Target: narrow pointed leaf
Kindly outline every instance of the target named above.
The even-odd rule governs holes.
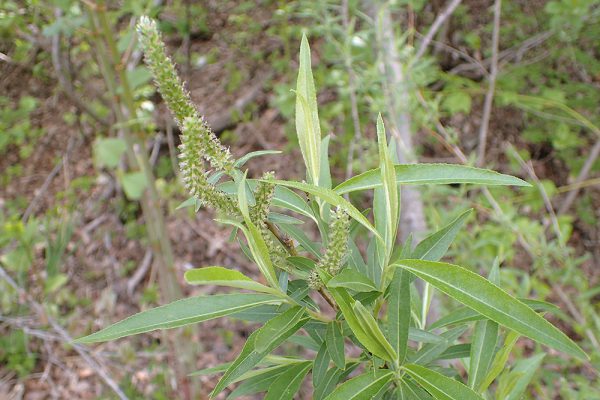
[[[294,396],[299,389],[306,375],[312,367],[312,362],[303,362],[291,366],[274,381],[270,386],[264,400],[292,400]]]
[[[411,314],[410,289],[410,273],[399,268],[394,271],[394,276],[390,285],[390,292],[387,312],[388,330],[388,338],[391,344],[398,356],[396,360],[397,365],[403,365],[407,352],[407,347]]]
[[[468,209],[447,225],[438,231],[427,237],[418,244],[413,251],[411,257],[415,259],[420,259],[432,261],[437,261],[441,259],[447,251],[449,247],[459,231],[467,217],[471,214],[472,209]]]
[[[364,344],[367,348],[370,351],[375,355],[387,361],[394,361],[398,356],[383,334],[372,314],[358,301],[354,302],[352,309],[358,321],[361,325],[368,338],[368,340]]]
[[[373,370],[364,373],[345,382],[339,386],[330,394],[326,398],[326,400],[368,400],[372,399],[386,386],[390,383],[393,378],[393,372],[386,370]]]
[[[531,186],[530,184],[518,178],[511,176],[502,174],[489,170],[471,167],[455,164],[397,164],[394,166],[397,184],[419,185],[430,184],[459,184],[496,185]],[[349,193],[354,191],[372,189],[382,185],[380,169],[377,168],[353,177],[337,186],[334,190],[339,194]]]
[[[471,345],[470,354],[470,362],[468,384],[475,391],[487,374],[490,365],[496,349],[496,343],[498,339],[498,324],[494,321],[486,320],[476,322]]]
[[[289,327],[284,331],[278,332],[273,339],[263,351],[256,351],[255,346],[255,340],[261,334],[261,330],[265,328],[269,330],[271,325],[279,324],[279,321],[271,322],[278,319],[276,317],[261,328],[251,334],[248,338],[241,352],[236,359],[227,370],[211,393],[210,397],[213,398],[217,395],[238,378],[253,368],[259,363],[273,350],[302,327],[309,319],[302,319],[293,326]]]
[[[328,324],[326,335],[327,350],[330,356],[334,363],[338,368],[343,370],[345,366],[344,337],[343,336],[340,322],[336,321],[333,321]]]
[[[506,397],[505,400],[520,400],[531,381],[535,373],[539,368],[546,354],[538,354],[530,358],[516,362],[510,373],[510,374],[518,377],[514,385]]]
[[[411,362],[425,365],[437,360],[447,349],[451,347],[456,340],[466,331],[466,327],[457,327],[440,334],[441,342],[436,342],[427,344],[421,348],[418,352],[413,355],[410,360]]]
[[[372,281],[367,277],[354,269],[346,268],[339,273],[331,279],[328,283],[328,287],[342,287],[353,290],[357,292],[365,292],[376,291],[377,289]]]
[[[191,297],[133,315],[102,330],[77,340],[80,343],[89,343],[112,340],[127,336],[151,331],[159,329],[170,329],[225,316],[249,309],[260,305],[281,303],[281,299],[272,295],[247,293],[228,294]]]
[[[266,286],[254,281],[238,271],[218,266],[214,266],[212,267],[205,267],[196,269],[192,269],[185,272],[184,277],[187,283],[194,285],[212,285],[232,287],[279,295],[283,294],[280,291]]]
[[[479,275],[459,266],[445,263],[419,260],[402,260],[396,265],[411,272],[453,298],[492,320],[540,343],[582,359],[588,358],[585,352],[563,333],[529,307],[500,288]]]
[[[329,367],[330,357],[329,353],[327,349],[327,344],[324,340],[315,358],[314,363],[312,374],[313,387],[316,388],[320,385],[324,378]]]
[[[319,187],[307,183],[278,180],[272,180],[271,182],[275,184],[304,191],[315,196],[320,198],[330,204],[336,206],[343,208],[350,216],[352,218],[358,222],[370,231],[380,240],[382,240],[380,235],[364,215],[359,211],[350,203],[333,190]]]
[[[460,324],[475,321],[486,319],[487,318],[472,309],[467,307],[460,307],[451,312],[433,323],[429,328],[431,330],[455,324]],[[524,298],[519,298],[517,299],[538,312],[555,312],[559,310],[558,307],[550,303],[543,301]]]
[[[296,89],[296,129],[301,151],[307,168],[307,175],[310,181],[315,185],[319,185],[320,167],[320,159],[321,133],[318,115],[316,94],[311,67],[311,58],[310,49],[307,38],[303,35],[300,49],[299,66]]]
[[[445,376],[439,373],[422,366],[415,364],[408,364],[403,367],[411,377],[430,393],[435,399],[442,400],[483,400],[483,398],[468,387],[454,379]]]
[[[262,328],[258,330],[256,336],[254,344],[255,351],[259,352],[263,352],[270,346],[273,341],[277,341],[281,337],[286,336],[291,328],[295,326],[302,318],[305,314],[305,308],[298,306],[294,306],[289,309],[280,315],[267,322]]]

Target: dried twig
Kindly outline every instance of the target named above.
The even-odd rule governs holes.
[[[350,37],[350,30],[349,11],[348,0],[343,0],[342,9],[342,20],[346,38],[344,53],[345,68],[348,75],[348,80],[349,94],[351,106],[351,113],[353,124],[354,133],[353,140],[350,141],[346,167],[346,180],[352,176],[355,151],[355,147],[362,136],[358,111],[358,107],[356,93],[355,73],[352,67],[352,61],[348,44]],[[348,193],[344,196],[348,197]]]
[[[488,80],[489,84],[485,99],[482,118],[479,133],[479,141],[477,151],[477,165],[482,166],[485,161],[485,156],[489,124],[492,108],[498,69],[498,56],[499,36],[500,26],[501,0],[495,0],[494,7],[494,16],[492,44],[492,58],[490,72]]]
[[[132,297],[135,289],[137,286],[147,273],[150,268],[152,259],[152,252],[151,248],[148,248],[141,263],[127,283],[127,292],[130,298]]]
[[[576,198],[580,188],[581,188],[581,183],[585,181],[591,171],[592,167],[600,155],[600,139],[598,139],[592,148],[574,184],[574,189],[570,191],[558,210],[558,214],[561,215],[566,213],[572,205]]]
[[[424,54],[434,37],[437,32],[444,23],[450,16],[462,0],[452,0],[444,10],[437,16],[426,35],[421,43],[419,48],[415,56],[415,62],[421,58]]]
[[[55,34],[52,38],[51,53],[52,63],[60,86],[66,96],[78,109],[87,114],[103,126],[111,126],[110,122],[100,116],[82,99],[78,96],[64,70],[60,48],[60,42],[61,34]]]
[[[4,269],[0,264],[0,277],[4,280],[16,291],[19,298],[26,300],[28,304],[41,320],[47,321],[52,328],[60,337],[61,342],[72,347],[82,358],[101,378],[114,392],[121,400],[127,400],[128,398],[125,393],[121,390],[116,382],[98,361],[89,353],[85,347],[79,344],[73,343],[73,339],[51,316],[47,314],[43,306],[32,298],[30,294],[20,287]]]

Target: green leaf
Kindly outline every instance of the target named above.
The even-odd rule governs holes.
[[[276,150],[261,150],[257,151],[254,151],[246,154],[242,157],[235,161],[234,165],[236,168],[240,168],[248,161],[253,158],[265,155],[269,155],[280,154],[282,153],[282,151]]]
[[[445,342],[445,339],[433,333],[420,329],[413,327],[409,327],[408,336],[409,340],[422,343],[440,343]]]
[[[332,296],[333,296],[352,332],[359,342],[369,351],[375,355],[383,359],[390,360],[395,359],[394,350],[384,337],[379,329],[379,333],[383,337],[383,341],[376,337],[377,333],[373,337],[373,332],[376,332],[379,328],[376,322],[364,308],[364,306],[351,297],[344,288],[334,288],[328,287]],[[360,313],[365,313],[370,316],[358,316],[355,305],[357,303],[361,305],[357,307]],[[388,348],[386,348],[384,343],[387,343]]]
[[[491,366],[487,375],[478,388],[477,391],[483,393],[496,378],[500,373],[504,371],[510,354],[515,344],[519,337],[519,334],[513,331],[509,331],[506,336],[503,347],[498,352],[495,356]]]
[[[273,326],[282,326],[281,321],[285,313],[267,322],[264,326],[251,334],[248,338],[241,352],[236,359],[227,370],[209,396],[213,398],[217,395],[230,384],[245,373],[253,368],[260,362],[273,350],[302,327],[309,319],[302,319],[292,326],[286,326],[284,331],[278,331],[262,352],[255,349],[255,342],[258,337],[265,334],[261,333],[264,330],[272,331]]]
[[[448,360],[452,359],[465,358],[470,356],[471,348],[471,344],[466,343],[464,344],[459,344],[451,346],[438,356],[437,360]]]
[[[312,375],[313,386],[315,389],[321,385],[329,367],[330,356],[327,348],[327,344],[324,340],[316,356],[314,361],[314,365]]]
[[[382,235],[385,246],[382,266],[385,267],[391,255],[395,243],[399,218],[400,206],[394,166],[390,157],[387,144],[384,124],[380,113],[377,119],[377,131],[378,145],[380,164],[380,177],[382,184],[384,206],[384,210],[375,209],[375,211],[383,211],[385,217],[383,227],[378,227],[380,233],[383,229]]]
[[[132,172],[130,173],[124,173],[120,175],[120,180],[126,195],[130,200],[139,200],[142,196],[148,184],[145,176],[143,172]]]
[[[442,341],[430,343],[424,346],[416,353],[410,359],[411,362],[425,365],[430,363],[437,359],[466,331],[466,327],[457,327],[440,334],[439,336]]]
[[[489,170],[471,167],[455,164],[397,164],[394,166],[396,175],[396,183],[410,185],[441,184],[461,184],[496,185],[531,186],[530,184],[518,178],[511,176],[502,174]],[[362,190],[373,189],[382,185],[380,168],[377,168],[353,177],[337,186],[334,190],[336,193],[341,194]]]
[[[305,308],[298,306],[294,306],[289,309],[280,315],[267,322],[257,333],[254,344],[256,352],[263,352],[270,346],[271,342],[279,340],[279,338],[286,335],[292,327],[296,326],[305,314]]]
[[[307,170],[307,176],[310,182],[318,186],[320,173],[320,159],[321,133],[319,121],[315,87],[311,67],[311,58],[310,49],[307,38],[304,34],[303,36],[300,48],[299,67],[296,90],[296,129],[300,147],[305,163]]]
[[[588,358],[585,352],[563,333],[529,307],[503,290],[482,277],[462,267],[446,263],[417,260],[402,260],[396,265],[411,272],[453,298],[492,320],[540,343],[582,359]]]
[[[538,354],[530,358],[524,360],[520,360],[516,362],[509,375],[516,377],[516,381],[508,394],[505,398],[507,400],[520,400],[522,397],[527,387],[531,381],[535,373],[539,368],[546,354]]]
[[[472,209],[469,209],[461,214],[454,220],[444,227],[431,235],[427,237],[418,244],[413,251],[411,257],[416,259],[420,259],[432,261],[437,261],[441,259],[447,251],[467,217],[471,214]]]
[[[94,143],[94,160],[97,167],[99,168],[103,167],[114,168],[118,166],[122,156],[125,152],[127,147],[125,142],[123,139],[115,138],[97,138]]]
[[[395,361],[397,365],[402,365],[406,357],[408,346],[409,330],[411,315],[410,282],[410,273],[401,269],[396,269],[390,285],[390,293],[388,302],[387,317],[388,337],[391,344],[398,356]]]
[[[244,216],[246,226],[237,221],[229,219],[217,219],[215,221],[232,225],[242,230],[248,242],[249,247],[254,260],[258,266],[261,272],[271,287],[278,288],[279,286],[275,271],[271,261],[268,248],[257,227],[250,221],[249,217]]]
[[[328,324],[326,334],[326,340],[327,350],[331,358],[336,366],[341,370],[345,369],[344,337],[342,332],[341,323],[337,321],[333,321]]]
[[[365,347],[375,355],[387,361],[395,361],[398,357],[394,349],[386,339],[373,316],[359,301],[355,301],[352,307],[352,309],[356,318],[361,325],[368,338],[364,343]]]
[[[468,386],[475,390],[480,384],[485,377],[491,364],[496,348],[496,344],[498,340],[498,323],[490,320],[484,320],[476,322],[472,340],[470,354],[470,363],[468,381]]]
[[[345,268],[336,275],[328,282],[328,286],[336,288],[341,287],[353,290],[357,292],[368,292],[377,290],[374,283],[368,278],[359,272],[353,269],[349,268]]]
[[[198,202],[198,199],[194,196],[192,196],[177,206],[175,210],[177,210],[193,206],[196,206]]]
[[[280,365],[273,367],[266,368],[256,371],[255,375],[246,379],[230,393],[227,399],[234,399],[239,397],[267,391],[273,382],[289,368],[289,365]]]
[[[483,398],[468,387],[458,381],[431,370],[425,367],[415,364],[408,364],[403,367],[411,377],[430,393],[435,399],[442,400],[483,400]]]
[[[280,298],[271,295],[248,293],[228,294],[192,297],[176,301],[169,304],[135,314],[100,331],[76,340],[80,343],[91,343],[112,340],[131,335],[152,331],[158,329],[170,329],[221,317],[262,305],[267,304],[277,304],[281,302]]]
[[[373,370],[364,373],[345,382],[339,386],[330,394],[326,398],[326,400],[370,400],[392,381],[393,377],[393,372],[386,370]]]
[[[476,311],[466,307],[460,307],[441,318],[432,324],[429,329],[433,330],[450,325],[476,321],[485,319],[485,317]],[[544,301],[522,298],[518,298],[519,301],[538,312],[555,312],[559,310],[558,307],[550,303]]]
[[[184,277],[187,283],[194,285],[214,285],[232,287],[272,294],[280,296],[283,294],[280,291],[266,286],[254,281],[238,271],[218,266],[214,266],[210,267],[205,267],[197,269],[192,269],[185,272]]]
[[[303,362],[291,366],[272,383],[264,400],[292,400],[294,396],[298,391],[306,375],[312,367],[312,362]]]
[[[359,211],[349,202],[332,190],[315,186],[307,183],[278,180],[272,180],[271,183],[304,191],[320,198],[330,204],[336,206],[343,208],[350,216],[370,231],[380,240],[383,240],[379,234],[364,215]]]
[[[472,339],[470,354],[470,363],[468,381],[468,386],[476,390],[486,376],[496,350],[496,345],[498,341],[499,325],[494,321],[488,319],[476,322]],[[489,275],[490,282],[496,285],[499,283],[499,260],[497,257]]]

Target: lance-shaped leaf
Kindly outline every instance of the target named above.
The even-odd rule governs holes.
[[[364,373],[345,382],[339,386],[331,393],[326,398],[326,400],[368,400],[372,399],[392,381],[393,377],[393,372],[386,370],[373,370]]]
[[[299,389],[306,375],[312,367],[312,362],[303,362],[291,366],[272,383],[264,400],[292,400],[294,396]]]
[[[377,134],[380,164],[380,177],[382,184],[383,207],[374,209],[375,213],[383,213],[384,217],[382,222],[384,226],[376,226],[383,237],[384,241],[384,258],[382,261],[382,267],[386,266],[390,256],[395,242],[398,224],[400,204],[395,176],[394,166],[390,157],[386,139],[385,127],[380,113],[377,119]],[[382,220],[376,214],[376,222]]]
[[[483,393],[502,371],[504,371],[510,354],[519,337],[519,334],[513,331],[509,331],[506,336],[502,348],[497,352],[486,376],[477,389],[478,392]]]
[[[441,342],[436,342],[427,344],[421,348],[418,352],[413,355],[410,360],[412,363],[416,363],[426,365],[437,359],[466,331],[466,327],[457,327],[440,334]]]
[[[358,321],[361,325],[369,338],[367,342],[371,348],[367,347],[372,353],[381,358],[388,361],[394,361],[398,357],[394,349],[387,340],[383,334],[377,322],[369,311],[363,306],[361,302],[357,300],[353,304],[352,309]]]
[[[520,400],[532,379],[536,371],[538,370],[546,354],[541,353],[527,359],[517,361],[508,375],[507,380],[512,383],[511,388],[506,395],[502,395],[502,397],[497,396],[497,398],[503,398],[507,400]]]
[[[241,352],[236,359],[227,370],[211,393],[211,398],[215,397],[226,387],[245,373],[253,368],[267,356],[272,351],[302,327],[308,320],[308,318],[300,319],[295,325],[291,326],[283,322],[289,320],[289,314],[284,313],[269,321],[261,328],[251,334],[248,338]],[[257,351],[255,346],[257,337],[263,335],[263,330],[268,331],[272,334],[272,339],[262,351]],[[271,329],[276,326],[281,327],[281,331],[276,332]]]
[[[472,342],[470,354],[470,363],[468,381],[468,386],[476,390],[486,375],[496,350],[496,346],[498,339],[498,335],[499,327],[497,322],[487,319],[476,322],[474,332],[472,338]],[[497,257],[488,278],[490,282],[497,285],[499,282],[499,260]]]
[[[433,261],[438,261],[443,257],[462,226],[465,220],[473,210],[469,209],[461,214],[446,226],[422,240],[415,248],[412,253],[411,258]]]
[[[250,251],[254,260],[258,266],[261,272],[271,287],[278,288],[279,286],[278,282],[272,262],[270,258],[268,248],[257,227],[248,219],[246,222],[246,226],[236,220],[224,219],[216,219],[217,222],[225,223],[235,226],[243,232],[248,242]]]
[[[446,263],[417,260],[401,260],[396,265],[411,272],[453,298],[492,320],[540,343],[582,359],[587,359],[586,353],[576,344],[563,333],[529,307],[486,279],[462,267]]]
[[[330,356],[327,348],[327,344],[324,340],[314,360],[314,365],[313,369],[312,374],[313,387],[316,388],[320,386],[322,382],[326,375],[327,371],[329,367],[330,360]]]
[[[294,327],[302,318],[305,314],[305,308],[298,306],[294,306],[289,309],[280,315],[267,322],[257,333],[254,344],[255,351],[259,352],[263,352],[270,346],[271,342],[279,340],[280,336],[286,336],[290,329]]]
[[[245,379],[245,375],[239,378],[244,381],[238,385],[235,390],[231,392],[226,400],[238,398],[242,396],[246,396],[257,393],[267,391],[272,383],[289,368],[289,365],[280,365],[273,367],[265,368],[258,370],[251,371],[254,375]]]
[[[333,321],[328,324],[326,335],[326,340],[327,350],[331,358],[336,366],[340,369],[345,369],[345,360],[344,341],[344,337],[342,331],[341,323],[337,321]]]
[[[377,289],[374,284],[369,278],[357,271],[350,268],[346,268],[332,278],[328,283],[328,287],[342,287],[353,290],[357,292],[367,292],[376,291]]]
[[[394,166],[397,184],[423,185],[426,184],[457,184],[498,185],[527,186],[532,186],[530,184],[518,178],[508,175],[498,173],[494,171],[455,164],[397,164]],[[337,186],[334,190],[339,194],[362,190],[372,189],[382,185],[381,174],[379,168],[377,168],[353,177]]]
[[[192,297],[176,301],[169,304],[139,313],[127,318],[91,335],[78,339],[77,342],[84,343],[89,343],[112,340],[131,335],[147,332],[158,329],[170,329],[225,316],[249,309],[260,305],[281,303],[281,299],[272,295],[247,293],[228,294]]]
[[[394,271],[394,275],[390,287],[390,293],[388,302],[387,317],[387,336],[391,344],[398,356],[395,361],[398,365],[402,365],[406,356],[408,347],[407,345],[409,334],[409,328],[411,315],[410,286],[410,273],[399,268]]]
[[[212,266],[195,269],[192,269],[185,272],[184,277],[187,283],[194,285],[213,285],[231,287],[273,294],[281,296],[281,292],[275,289],[266,286],[254,281],[237,270],[233,270],[218,266]]]
[[[307,170],[308,179],[315,185],[319,185],[320,167],[320,158],[321,134],[318,113],[315,87],[311,67],[311,58],[310,49],[307,38],[303,34],[300,50],[299,67],[296,90],[296,129],[301,152],[304,159]]]
[[[483,398],[468,387],[456,380],[445,376],[439,373],[422,366],[415,364],[406,364],[403,368],[408,374],[432,395],[435,399],[442,400],[483,400]]]
[[[380,240],[382,240],[380,235],[364,215],[359,211],[350,203],[333,190],[319,187],[307,183],[278,180],[272,180],[271,183],[304,191],[317,197],[332,205],[340,207],[346,211],[349,215],[352,218],[358,222],[370,231]]]
[[[331,293],[339,307],[352,332],[359,342],[369,351],[382,359],[391,361],[395,359],[396,355],[394,350],[384,337],[375,320],[367,311],[362,304],[351,297],[345,289],[341,288],[329,288]]]
[[[434,322],[430,327],[431,330],[455,324],[460,324],[475,321],[482,320],[486,318],[475,310],[467,307],[459,307],[445,316]],[[557,306],[547,302],[543,301],[524,298],[518,298],[519,301],[538,312],[555,312],[559,310]]]

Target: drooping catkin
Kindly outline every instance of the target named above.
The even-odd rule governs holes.
[[[166,53],[165,45],[162,40],[155,21],[143,15],[138,22],[137,29],[147,65],[153,75],[159,90],[168,107],[174,115],[176,121],[184,135],[193,135],[198,136],[199,148],[200,152],[188,157],[203,157],[210,163],[212,168],[225,171],[229,173],[233,171],[234,164],[229,150],[220,143],[203,117],[199,115],[177,73],[173,63]]]
[[[273,172],[268,172],[262,175],[262,181],[258,183],[256,190],[254,194],[255,198],[255,206],[251,209],[250,214],[251,220],[258,228],[269,250],[270,256],[274,266],[285,271],[290,271],[291,269],[287,260],[288,252],[280,242],[274,238],[274,234],[270,230],[267,224],[267,220],[270,206],[273,198],[275,186],[271,183],[265,182],[274,178]]]
[[[350,221],[349,217],[346,211],[339,207],[338,206],[334,212],[332,210],[329,234],[329,241],[325,255],[321,259],[318,264],[317,267],[327,271],[334,277],[341,269],[348,250],[348,244]]]

